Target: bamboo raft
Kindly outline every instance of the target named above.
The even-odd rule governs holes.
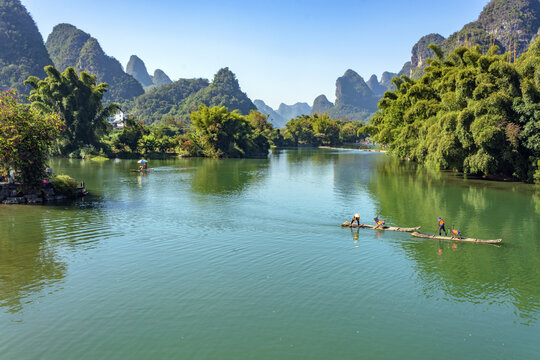
[[[384,225],[378,228],[374,225],[359,224],[352,224],[352,226],[350,222],[346,221],[341,225],[342,227],[361,228],[365,229],[382,230],[390,231],[407,232],[412,232],[420,229],[420,227],[405,228],[403,227],[393,227]]]
[[[414,231],[411,235],[415,237],[421,238],[436,239],[442,240],[457,241],[469,242],[482,243],[487,243],[491,244],[496,243],[501,243],[503,238],[499,239],[491,240],[487,240],[472,238],[457,238],[449,236],[444,236],[432,235],[415,232]]]

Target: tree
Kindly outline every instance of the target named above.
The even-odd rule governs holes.
[[[107,118],[119,109],[119,105],[114,103],[104,107],[102,103],[102,98],[108,87],[106,83],[96,84],[96,76],[82,71],[79,76],[71,66],[61,73],[52,66],[46,66],[45,71],[48,75],[43,81],[34,76],[29,77],[24,83],[34,88],[30,93],[30,98],[33,107],[49,113],[55,112],[60,114],[66,123],[66,130],[62,138],[60,146],[62,155],[67,154],[86,145],[100,147],[100,138],[105,132],[108,125]]]
[[[371,126],[363,129],[369,131],[377,142],[391,146],[389,151],[399,157],[411,159],[437,168],[458,170],[469,174],[510,176],[521,180],[532,181],[540,154],[540,108],[538,104],[540,97],[540,42],[536,41],[515,66],[508,63],[508,54],[496,55],[496,46],[483,55],[479,46],[471,48],[459,47],[445,58],[437,45],[430,45],[438,59],[428,59],[424,75],[416,81],[404,76],[392,79],[397,90],[385,93],[379,104],[379,111],[371,121]]]
[[[131,152],[137,152],[139,147],[140,141],[143,137],[149,133],[148,129],[140,122],[134,120],[133,116],[130,116],[125,120],[124,127],[117,135],[113,143],[116,148],[120,150],[124,150],[127,146]]]
[[[4,91],[0,97],[0,172],[6,173],[11,170],[15,170],[15,180],[30,188],[38,188],[45,175],[46,163],[48,154],[51,146],[56,140],[64,128],[64,124],[59,115],[55,113],[43,114],[35,108],[23,103],[16,91]]]
[[[193,148],[199,149],[200,153],[193,155],[202,155],[210,157],[242,157],[266,155],[270,146],[267,138],[263,135],[254,131],[255,130],[246,117],[240,114],[237,111],[229,112],[225,106],[220,107],[216,106],[210,108],[203,104],[199,104],[199,110],[190,114],[193,130],[191,137],[197,146]]]

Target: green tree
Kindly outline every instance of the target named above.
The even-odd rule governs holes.
[[[96,84],[96,76],[83,72],[79,76],[71,66],[61,73],[52,66],[48,66],[44,68],[48,76],[43,81],[34,76],[29,77],[24,83],[34,88],[30,93],[30,98],[33,107],[49,113],[53,112],[60,113],[66,124],[66,130],[63,135],[60,145],[60,150],[63,155],[67,154],[86,145],[100,147],[100,138],[106,132],[108,124],[107,118],[120,108],[118,104],[110,104],[104,107],[101,100],[108,87],[107,83]]]
[[[119,150],[123,151],[127,147],[132,153],[137,153],[139,149],[140,140],[149,133],[148,128],[141,123],[135,120],[133,116],[129,116],[124,123],[124,127],[116,136],[113,142],[114,147]]]
[[[539,84],[540,44],[537,40],[522,57],[516,66],[507,62],[509,54],[495,55],[497,47],[493,47],[486,54],[482,54],[480,47],[467,48],[461,46],[444,58],[440,48],[433,44],[429,45],[438,59],[428,59],[424,74],[419,80],[412,80],[405,75],[393,80],[396,90],[385,94],[379,103],[379,111],[371,121],[371,126],[363,128],[372,134],[375,141],[390,146],[390,152],[401,158],[406,158],[427,164],[434,168],[455,169],[469,174],[510,176],[522,180],[531,181],[539,158],[540,142],[538,114],[540,97]]]
[[[229,112],[225,106],[220,107],[216,106],[210,108],[203,104],[199,104],[199,110],[191,113],[191,120],[193,128],[192,139],[198,145],[194,148],[198,149],[196,155],[201,155],[209,157],[236,157],[259,156],[267,153],[270,145],[267,138],[263,135],[254,131],[254,128],[247,119],[236,111]]]
[[[0,172],[6,173],[11,170],[15,170],[15,180],[30,188],[38,188],[45,175],[46,161],[51,146],[61,133],[64,128],[64,124],[59,115],[55,113],[43,114],[35,108],[25,104],[15,91],[5,91],[0,97]]]

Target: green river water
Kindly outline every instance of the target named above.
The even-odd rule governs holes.
[[[238,160],[182,159],[150,162],[155,171],[145,176],[129,172],[135,161],[119,160],[100,163],[75,160],[52,160],[53,170],[84,180],[91,195],[78,203],[49,206],[0,206],[0,359],[483,359],[540,359],[540,189],[533,185],[466,180],[449,173],[432,173],[377,153],[328,149],[275,150],[268,159]],[[434,233],[438,215],[460,228],[465,235],[487,239],[503,237],[502,246],[417,239],[406,233],[345,229],[339,226],[357,211],[367,223],[376,215],[397,226],[422,226],[422,231]]]

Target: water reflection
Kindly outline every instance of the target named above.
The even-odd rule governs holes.
[[[351,196],[356,194],[361,191],[365,192],[369,183],[373,181],[376,175],[375,168],[378,163],[385,160],[385,158],[373,153],[368,152],[348,151],[339,151],[334,154],[335,159],[333,173],[334,171],[334,187],[337,194],[343,199],[347,199]]]
[[[191,161],[197,163],[192,178],[192,190],[197,193],[206,195],[210,194],[215,195],[241,192],[247,187],[263,180],[268,174],[269,161],[266,159],[223,159],[219,160],[211,159],[195,159]]]
[[[95,248],[99,242],[119,235],[113,231],[109,221],[103,213],[100,205],[91,201],[65,205],[60,204],[44,206],[0,206],[0,227],[2,231],[0,235],[0,307],[6,307],[8,312],[16,313],[23,309],[24,305],[33,301],[28,299],[45,291],[49,292],[58,290],[68,271],[68,263],[66,259],[72,259],[76,253],[88,251]]]
[[[436,220],[439,215],[445,218],[447,223],[459,227],[466,236],[485,238],[503,238],[503,246],[496,246],[415,240],[399,242],[407,257],[412,259],[426,296],[430,297],[442,292],[451,300],[484,303],[514,304],[524,325],[540,318],[540,282],[538,282],[540,265],[540,222],[538,218],[536,189],[533,185],[464,180],[452,174],[430,171],[410,164],[389,160],[376,166],[377,177],[368,185],[368,190],[378,201],[378,211],[382,216],[404,225],[420,225],[424,232],[436,232]]]
[[[66,274],[66,264],[58,258],[55,247],[48,243],[42,224],[42,218],[36,216],[35,212],[30,210],[25,213],[21,207],[13,208],[0,207],[1,226],[2,232],[0,236],[0,307],[6,307],[8,311],[14,313],[20,311],[23,307],[25,298],[30,294],[38,292],[62,280]]]

